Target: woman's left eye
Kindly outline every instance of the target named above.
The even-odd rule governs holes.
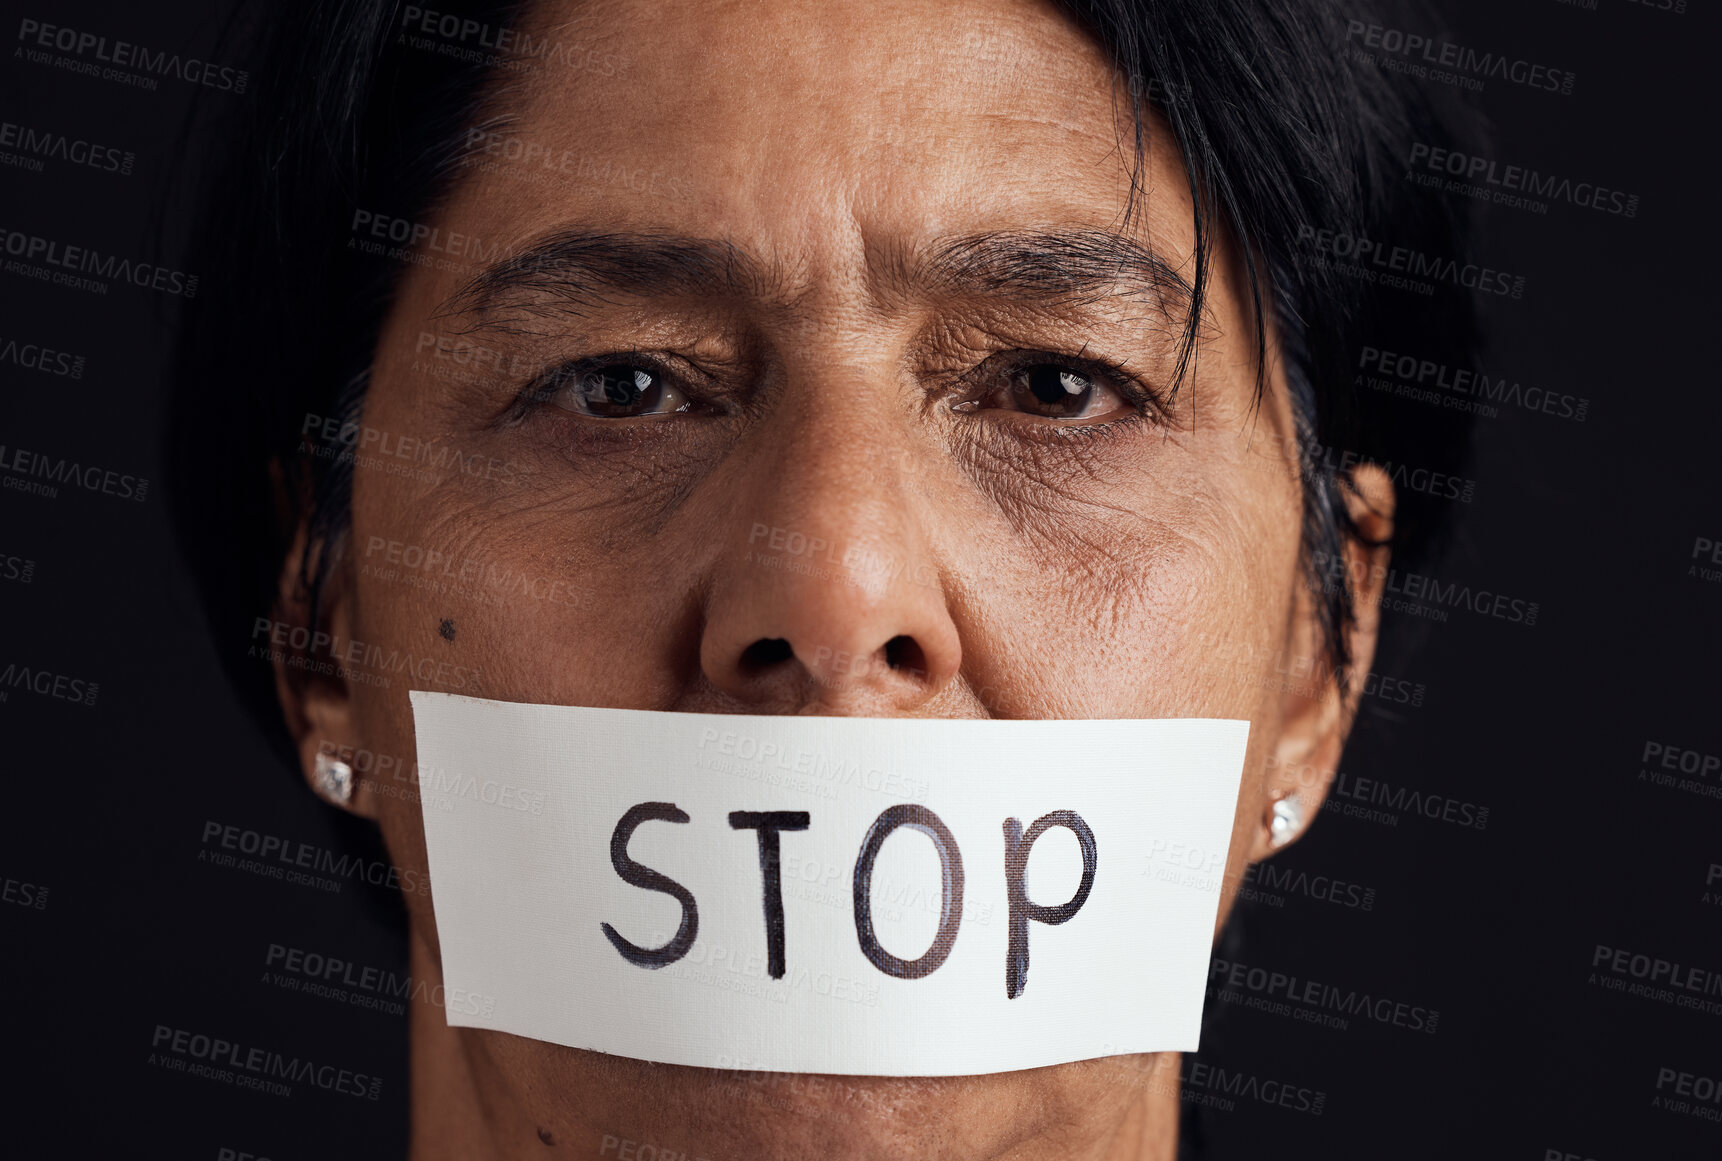
[[[576,365],[558,371],[546,389],[550,400],[565,409],[587,417],[605,419],[621,419],[670,414],[690,409],[691,401],[659,370],[634,364],[618,363]]]
[[[1133,404],[1099,374],[1068,364],[1044,362],[1023,365],[1009,371],[1004,383],[985,395],[972,399],[968,406],[959,406],[959,410],[999,409],[1015,411],[1042,418],[1065,420],[1097,419],[1134,409]]]

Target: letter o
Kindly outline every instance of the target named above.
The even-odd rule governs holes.
[[[918,804],[901,804],[887,808],[877,817],[863,840],[853,873],[853,903],[856,928],[861,950],[876,968],[896,978],[915,979],[929,975],[944,963],[953,948],[961,919],[964,879],[960,850],[950,830],[934,812]],[[941,902],[939,926],[928,952],[910,961],[890,954],[878,943],[871,914],[870,890],[873,867],[885,840],[894,830],[906,826],[930,837],[941,861]]]

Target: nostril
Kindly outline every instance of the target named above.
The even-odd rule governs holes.
[[[928,666],[924,652],[916,640],[908,635],[899,635],[886,642],[884,649],[886,663],[893,671],[905,671],[914,676],[925,677],[928,671]]]
[[[793,649],[785,638],[762,638],[754,642],[745,649],[739,659],[738,666],[743,674],[749,676],[757,675],[783,662],[794,658]]]

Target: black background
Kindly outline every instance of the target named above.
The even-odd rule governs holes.
[[[1424,688],[1418,707],[1369,698],[1342,772],[1489,809],[1480,830],[1399,809],[1395,826],[1332,811],[1254,887],[1280,900],[1242,901],[1219,953],[1227,959],[1440,1013],[1432,1034],[1355,1014],[1341,1030],[1211,997],[1202,1053],[1185,1061],[1186,1096],[1224,1095],[1194,1080],[1195,1062],[1321,1095],[1319,1114],[1234,1093],[1231,1108],[1186,1106],[1186,1150],[1192,1156],[1597,1158],[1722,1158],[1722,1123],[1654,1106],[1660,1068],[1722,1079],[1722,1018],[1593,983],[1592,953],[1602,944],[1722,973],[1722,883],[1705,884],[1722,855],[1722,778],[1699,779],[1709,796],[1639,777],[1649,741],[1722,756],[1722,584],[1690,571],[1696,539],[1722,540],[1722,406],[1716,390],[1717,19],[1703,2],[1682,13],[1616,0],[1588,9],[1544,0],[1469,0],[1442,5],[1453,40],[1576,73],[1570,97],[1492,80],[1472,99],[1493,124],[1492,158],[1639,194],[1632,219],[1553,201],[1546,214],[1489,205],[1474,259],[1527,277],[1523,298],[1487,300],[1488,372],[1591,401],[1584,423],[1510,406],[1477,423],[1476,489],[1438,576],[1538,604],[1534,627],[1459,609],[1436,625],[1389,613],[1390,630],[1426,628],[1417,652],[1390,651],[1377,668]],[[55,500],[0,489],[0,556],[34,561],[30,582],[0,578],[0,660],[100,684],[94,706],[9,688],[0,709],[5,760],[0,878],[49,888],[44,908],[0,903],[0,1099],[7,1137],[43,1154],[214,1157],[225,1147],[275,1158],[401,1156],[408,1084],[403,1017],[282,991],[263,981],[269,945],[297,946],[405,974],[398,896],[354,881],[335,895],[200,861],[209,821],[339,849],[348,828],[269,754],[222,682],[209,639],[157,492],[141,503],[65,487]],[[0,226],[171,264],[186,223],[190,177],[176,157],[194,87],[168,77],[153,94],[27,61],[12,52],[21,15],[192,54],[216,43],[220,4],[42,3],[6,9],[0,117],[135,152],[129,177],[49,160],[41,173],[0,164]],[[175,299],[119,282],[99,296],[0,272],[0,336],[86,356],[81,380],[0,362],[1,442],[155,480]],[[156,1026],[185,1028],[383,1078],[376,1102],[301,1085],[280,1099],[148,1065]],[[294,339],[257,320],[257,358],[292,359]],[[1317,897],[1334,879],[1374,891],[1369,910]],[[207,271],[200,293],[221,293],[219,271]]]

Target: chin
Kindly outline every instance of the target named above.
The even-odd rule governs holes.
[[[659,1064],[571,1049],[558,1049],[562,1098],[585,1123],[607,1127],[603,1136],[655,1146],[661,1161],[775,1161],[958,1158],[1007,1154],[1013,1145],[1082,1121],[1070,1111],[1106,1103],[1125,1105],[1139,1088],[1145,1058],[1123,1057],[977,1076],[937,1077],[850,1076],[700,1068]],[[678,1140],[654,1140],[666,1123],[678,1126]],[[620,1144],[593,1155],[618,1157]]]

